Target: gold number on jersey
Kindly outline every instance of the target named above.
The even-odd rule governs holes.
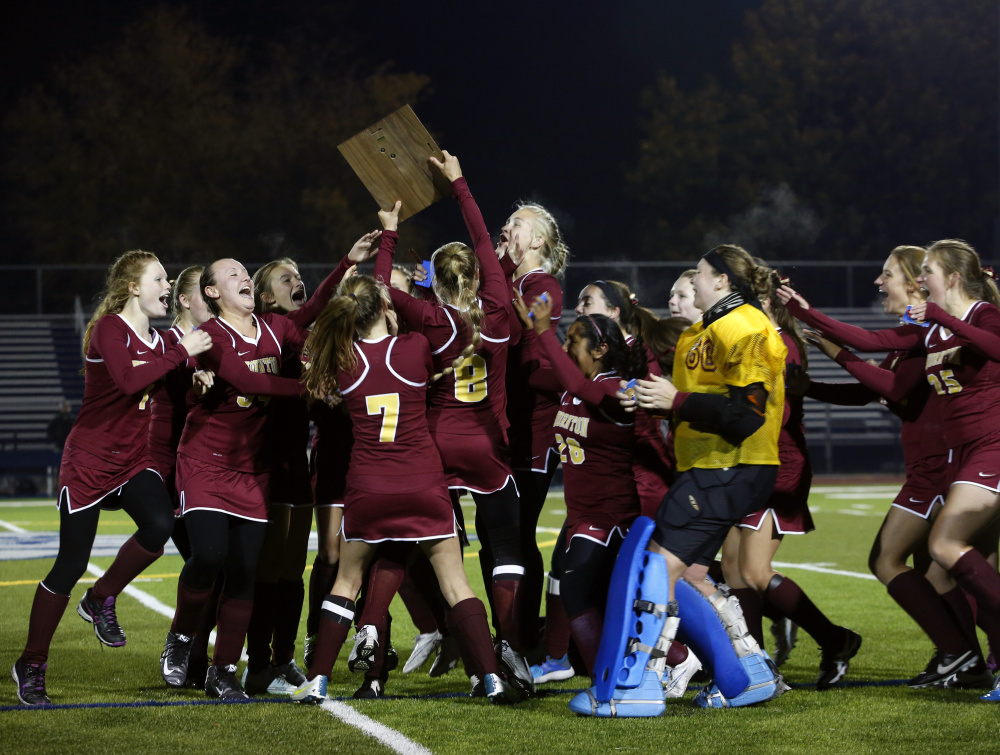
[[[940,381],[935,374],[928,374],[928,379],[938,395],[953,394],[960,392],[963,388],[954,375],[953,370],[943,370],[940,374]]]
[[[397,426],[400,403],[399,393],[366,396],[367,413],[371,415],[382,414],[382,423],[379,442],[389,443],[394,442]]]
[[[145,410],[148,403],[150,397],[150,393],[153,386],[149,386],[145,391],[139,405],[139,410]]]
[[[252,394],[244,396],[237,396],[237,405],[242,408],[247,408],[251,407],[255,399],[259,401],[261,406],[266,406],[269,404],[271,397],[257,394]]]
[[[566,464],[569,460],[575,465],[583,464],[585,458],[585,452],[576,439],[572,437],[563,438],[560,434],[556,434],[555,439],[557,444],[561,462]],[[569,453],[569,457],[567,460],[567,449]]]
[[[470,403],[480,402],[486,397],[487,389],[486,379],[487,375],[486,362],[481,356],[474,354],[469,357],[465,358],[455,371],[455,396],[458,401]]]

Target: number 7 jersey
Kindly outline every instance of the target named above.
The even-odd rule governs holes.
[[[427,383],[433,369],[430,347],[426,338],[417,332],[400,336],[385,336],[379,339],[355,341],[356,368],[350,373],[340,372],[338,382],[352,418],[354,441],[346,486],[362,491],[376,493],[410,492],[444,485],[444,472],[439,454],[430,434],[427,421]]]

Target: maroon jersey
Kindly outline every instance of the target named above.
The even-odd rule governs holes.
[[[507,388],[508,403],[507,414],[510,425],[509,436],[514,468],[545,471],[553,421],[559,406],[559,395],[542,390],[537,390],[529,385],[529,373],[538,367],[538,362],[526,357],[524,343],[520,342],[510,349]],[[536,296],[546,292],[552,302],[551,319],[554,328],[561,318],[563,294],[557,279],[540,269],[535,269],[514,280],[513,287],[530,307]]]
[[[481,281],[480,300],[483,316],[480,326],[481,341],[474,352],[430,387],[428,421],[432,433],[441,432],[450,435],[480,435],[484,430],[493,434],[506,427],[505,373],[510,336],[508,290],[501,266],[482,217],[464,179],[460,178],[453,182],[454,195],[460,206],[479,261]],[[472,341],[472,327],[457,308],[448,304],[423,300],[396,289],[390,289],[394,307],[411,331],[422,333],[430,343],[435,373],[441,373],[455,364]],[[388,284],[397,237],[396,232],[386,231],[382,236],[375,274]]]
[[[975,331],[984,331],[987,336],[1000,336],[1000,310],[987,302],[976,301],[960,319],[949,316],[939,307],[928,306],[928,319],[933,320],[925,338],[926,357],[925,374],[932,389],[941,400],[944,442],[950,449],[979,439],[996,430],[996,418],[1000,409],[1000,362],[992,360],[983,352]],[[946,330],[941,321],[947,322],[955,330]]]
[[[186,349],[178,344],[167,347],[162,336],[155,329],[140,335],[119,314],[110,314],[99,319],[93,329],[86,356],[85,390],[81,409],[66,442],[66,453],[79,449],[87,452],[108,471],[131,466],[138,460],[148,457],[148,436],[151,411],[151,399],[160,388],[167,373],[184,362],[188,356]]]
[[[554,441],[562,462],[568,521],[584,518],[598,526],[613,527],[639,514],[639,500],[632,469],[634,440],[633,415],[623,410],[616,396],[621,378],[615,373],[603,373],[589,381],[562,349],[553,330],[548,330],[538,340],[552,365],[553,374],[566,390],[562,395],[552,427]]]
[[[200,327],[212,337],[212,348],[199,357],[199,366],[216,374],[214,386],[205,397],[190,409],[177,453],[235,471],[259,473],[267,470],[268,459],[261,452],[268,405],[272,396],[299,397],[302,388],[298,380],[280,376],[283,350],[291,354],[299,354],[303,344],[302,332],[287,318],[271,313],[253,316],[256,327],[255,338],[247,338],[221,318],[210,319]]]
[[[347,488],[376,493],[409,492],[437,486],[444,487],[444,475],[440,457],[428,430],[426,403],[427,381],[434,371],[429,344],[423,334],[411,333],[396,337],[387,335],[377,340],[354,342],[357,364],[352,372],[338,374],[338,384],[346,402],[353,422],[354,441],[347,481]]]
[[[804,460],[808,459],[805,440],[803,398],[786,392],[785,397],[784,420],[779,433],[778,446],[780,463],[802,465]],[[784,342],[787,350],[786,363],[786,376],[791,366],[802,368],[802,359],[795,341],[789,334],[778,328],[779,334]]]
[[[641,411],[634,414],[635,430],[635,444],[633,456],[633,470],[642,503],[643,512],[653,517],[675,476],[675,462],[660,427],[662,420],[646,412]],[[650,375],[661,376],[662,372],[657,359],[647,347],[647,360]],[[630,348],[635,340],[634,336],[626,335],[626,343]]]

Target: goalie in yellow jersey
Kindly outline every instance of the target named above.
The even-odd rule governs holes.
[[[679,476],[658,509],[655,521],[640,518],[632,528],[615,565],[593,687],[573,698],[569,707],[579,714],[603,717],[656,716],[666,710],[662,688],[667,650],[675,638],[690,645],[715,678],[694,700],[699,707],[736,707],[770,700],[788,689],[770,658],[749,633],[737,599],[701,579],[729,531],[742,517],[763,507],[772,492],[778,469],[778,438],[784,407],[785,345],[761,307],[758,297],[770,291],[770,271],[739,246],[721,245],[702,257],[693,280],[694,304],[704,313],[701,321],[688,328],[678,340],[672,382],[662,377],[640,380],[619,395],[624,405],[671,415]]]

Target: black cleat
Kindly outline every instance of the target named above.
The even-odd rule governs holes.
[[[377,699],[384,697],[384,684],[378,679],[370,678],[366,678],[362,685],[353,695],[354,699]]]
[[[164,649],[161,654],[161,675],[168,686],[178,688],[187,686],[189,663],[193,638],[179,633],[168,631]]]
[[[958,653],[947,653],[935,652],[924,671],[908,681],[907,685],[914,689],[955,686],[948,682],[955,679],[959,673],[973,668],[977,661],[981,661],[973,651],[968,650]]]
[[[224,700],[246,700],[250,699],[243,689],[236,675],[237,666],[235,664],[220,666],[213,665],[209,667],[205,684],[205,691],[207,696]]]
[[[111,647],[120,647],[126,645],[126,636],[117,619],[116,612],[116,598],[111,596],[101,602],[91,598],[91,589],[88,589],[78,605],[77,612],[85,621],[93,624],[96,636],[105,645]]]
[[[32,706],[47,706],[52,704],[47,694],[45,687],[45,672],[48,664],[31,664],[19,658],[11,669],[11,676],[17,685],[17,696],[21,703]]]
[[[857,653],[862,643],[862,636],[848,629],[843,628],[844,636],[842,643],[832,648],[822,648],[822,654],[820,666],[820,673],[817,683],[817,690],[826,690],[844,678],[848,670],[850,661]]]

